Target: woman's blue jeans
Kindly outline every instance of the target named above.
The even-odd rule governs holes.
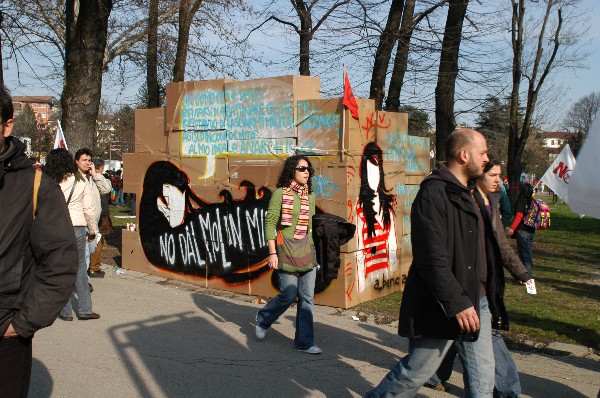
[[[91,295],[89,290],[86,260],[86,227],[74,227],[77,244],[79,258],[79,262],[74,290],[77,294],[78,302],[78,315],[87,314],[92,314],[92,304]],[[61,310],[60,315],[66,317],[72,316],[73,307],[72,302],[74,299],[72,294],[70,300],[66,303],[65,307]]]
[[[524,230],[520,230],[515,232],[516,236],[518,254],[521,261],[529,273],[532,274],[532,246],[535,233]]]
[[[296,331],[294,341],[294,345],[296,349],[307,349],[314,345],[314,330],[313,323],[314,301],[314,294],[316,274],[316,269],[304,273],[296,274],[292,274],[278,270],[280,294],[275,297],[264,307],[257,314],[256,321],[262,328],[267,329],[286,311],[298,296],[298,301],[296,319]]]

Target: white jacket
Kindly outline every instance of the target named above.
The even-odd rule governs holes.
[[[93,177],[88,173],[82,176],[85,178],[89,186],[90,192],[92,192],[97,210],[96,217],[96,224],[98,224],[100,218],[101,212],[101,195],[103,195],[111,192],[112,188],[111,182],[107,179],[100,173],[98,173]]]
[[[76,181],[74,175],[71,175],[60,183],[60,186],[66,201],[71,196],[68,206],[69,212],[73,226],[87,226],[91,234],[98,234],[98,224],[97,219],[100,212],[96,205],[94,195],[90,188],[90,185],[84,181]],[[71,195],[71,190],[73,190],[73,194]]]

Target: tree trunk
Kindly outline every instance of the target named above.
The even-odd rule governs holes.
[[[435,92],[436,110],[436,159],[438,163],[446,160],[446,141],[449,134],[455,129],[454,108],[455,83],[458,72],[458,62],[459,52],[462,35],[462,28],[468,4],[468,0],[450,0],[441,53],[438,80]]]
[[[149,7],[148,32],[147,63],[147,79],[146,83],[147,89],[147,108],[155,108],[160,106],[158,75],[157,40],[158,42],[158,10],[159,0],[151,0]]]
[[[389,85],[388,94],[386,100],[386,110],[397,112],[399,111],[400,103],[399,99],[408,62],[409,48],[410,42],[414,28],[413,18],[415,5],[415,0],[406,0],[402,14],[402,20],[393,70]]]
[[[385,81],[393,47],[396,42],[401,22],[404,5],[404,0],[392,0],[386,26],[380,37],[378,47],[376,52],[371,81],[369,98],[374,99],[376,110],[382,110],[383,100],[385,92]]]
[[[174,68],[173,69],[173,81],[176,82],[184,81],[189,41],[189,34],[191,25],[193,18],[202,2],[202,0],[190,0],[181,0],[179,14],[179,27],[178,34],[177,49]]]
[[[512,12],[511,40],[513,51],[513,77],[509,121],[508,161],[507,172],[510,187],[509,194],[513,204],[516,200],[522,167],[522,156],[528,139],[531,133],[533,116],[537,102],[538,93],[553,65],[560,43],[559,37],[562,25],[562,16],[560,7],[558,11],[558,22],[551,33],[553,45],[552,52],[545,65],[541,67],[546,30],[551,12],[556,3],[552,0],[547,2],[544,18],[540,28],[533,64],[527,77],[528,81],[527,100],[522,122],[520,118],[519,111],[520,100],[519,96],[521,80],[524,74],[522,64],[524,44],[523,40],[524,26],[525,0],[512,0],[513,14]]]
[[[300,19],[300,30],[299,34],[300,48],[300,59],[299,74],[305,76],[310,76],[310,42],[312,38],[312,17],[304,1],[297,1],[298,4],[296,8]]]
[[[82,147],[91,147],[93,136],[95,131],[101,96],[103,66],[103,61],[107,38],[108,21],[113,4],[112,0],[80,1],[78,15],[72,30],[74,34],[66,49],[65,83],[61,97],[62,113],[62,124],[68,145],[74,151]],[[67,9],[67,30],[69,33],[69,13],[75,14],[74,3],[69,0],[70,9]]]
[[[1,34],[0,36],[0,85],[3,86],[4,86],[3,70],[2,53],[2,47]],[[0,30],[2,29],[3,17],[3,13],[4,12],[0,11]]]

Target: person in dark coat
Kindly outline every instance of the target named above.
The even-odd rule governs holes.
[[[399,321],[399,335],[409,338],[409,350],[407,355],[393,367],[376,388],[367,393],[366,397],[382,397],[395,396],[412,397],[437,369],[451,345],[458,339],[458,349],[465,373],[465,396],[491,397],[494,385],[494,363],[491,339],[491,319],[486,293],[488,266],[486,259],[485,229],[482,211],[476,203],[468,186],[468,181],[480,177],[488,160],[486,140],[478,131],[470,129],[457,129],[449,137],[446,144],[447,164],[442,165],[423,181],[411,209],[412,240],[413,259],[402,298]]]
[[[0,398],[24,397],[28,395],[32,361],[32,339],[36,331],[52,324],[70,296],[77,272],[78,258],[75,237],[64,198],[58,184],[47,176],[42,175],[34,206],[34,178],[36,171],[25,154],[25,147],[19,140],[10,136],[13,125],[13,114],[12,99],[4,86],[0,85],[0,305],[0,383]]]
[[[505,281],[503,267],[507,269],[515,278],[523,283],[533,283],[530,275],[508,242],[506,237],[501,219],[501,206],[498,189],[500,182],[501,164],[498,159],[490,155],[482,176],[475,183],[474,197],[481,209],[485,208],[484,219],[486,226],[486,255],[489,266],[488,280],[486,284],[487,295],[492,319],[492,337],[494,349],[495,365],[495,397],[507,398],[518,397],[521,392],[520,383],[516,367],[498,330],[509,330],[508,315],[503,301],[505,285]],[[453,347],[447,354],[437,372],[427,383],[431,387],[437,390],[445,390],[444,383],[449,379],[457,352]]]

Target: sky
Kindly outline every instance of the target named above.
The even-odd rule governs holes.
[[[553,75],[552,82],[560,87],[561,93],[560,98],[554,106],[560,109],[553,110],[554,117],[552,122],[543,126],[546,130],[562,130],[562,120],[574,102],[586,95],[600,91],[600,0],[582,0],[582,7],[589,9],[590,25],[585,37],[589,43],[587,47],[588,57],[581,62],[582,68],[560,70]],[[23,71],[28,68],[21,61],[20,79],[17,79],[17,69],[15,65],[5,62],[4,67],[5,83],[13,95],[52,95],[59,98],[62,87],[48,85],[36,78],[34,73]],[[104,84],[103,91],[103,97],[116,108],[120,105],[126,103],[133,103],[140,87],[143,82],[143,77],[134,82],[129,82],[125,89],[113,83]],[[349,71],[356,97],[368,97],[368,80],[370,72],[356,73],[353,80],[353,71]],[[256,70],[256,77],[274,76],[298,73],[296,67],[288,70],[279,70],[274,74],[267,70]],[[476,112],[471,112],[458,116],[457,121],[473,125],[476,118]],[[254,35],[250,38],[257,43],[274,42],[259,35]],[[430,115],[430,121],[434,121],[432,101],[430,98],[428,108]],[[342,76],[340,72],[339,87],[339,94],[332,93],[331,96],[341,96]],[[268,53],[269,49],[263,45],[263,49]],[[340,71],[343,66],[339,65]]]

